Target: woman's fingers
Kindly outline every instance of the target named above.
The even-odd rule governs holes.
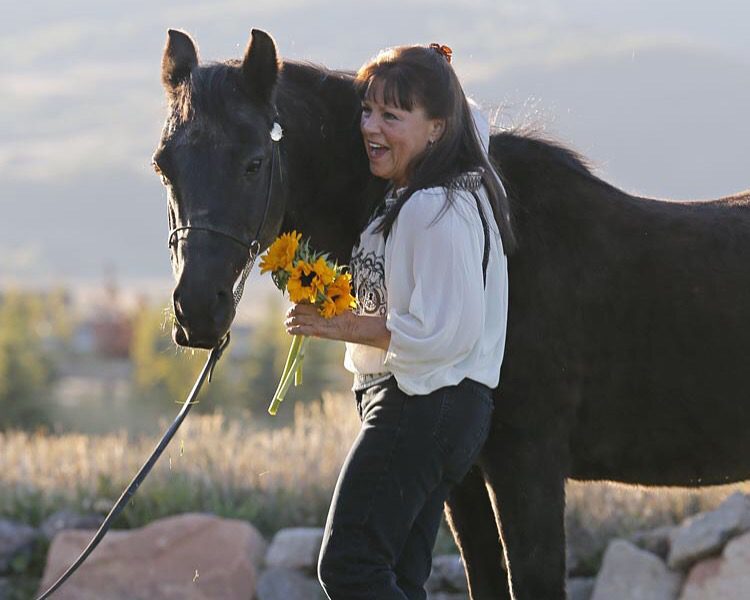
[[[312,336],[335,340],[346,340],[346,326],[354,315],[348,312],[328,319],[320,315],[318,307],[311,304],[295,304],[287,311],[284,323],[287,333],[294,335]]]
[[[318,314],[318,308],[314,305],[307,303],[298,303],[294,304],[287,310],[286,315],[287,318],[298,315],[311,315]]]

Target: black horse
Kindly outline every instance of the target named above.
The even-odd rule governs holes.
[[[480,460],[448,499],[446,513],[464,560],[472,599],[562,600],[565,596],[564,486],[566,478],[684,486],[721,484],[750,478],[750,222],[750,191],[715,201],[680,203],[633,197],[595,177],[580,157],[564,147],[517,131],[492,135],[491,152],[509,188],[517,250],[509,259],[510,301],[506,356],[495,398],[495,421]],[[344,263],[369,212],[383,192],[383,182],[371,177],[358,128],[360,103],[352,84],[352,74],[289,61],[281,64],[272,38],[255,29],[242,61],[199,65],[195,46],[187,34],[170,30],[161,68],[170,113],[153,162],[167,185],[172,244],[176,343],[209,348],[225,335],[233,319],[232,286],[247,258],[246,244],[255,231],[263,248],[282,230],[298,229]],[[269,134],[276,119],[284,127],[283,139],[273,143]]]

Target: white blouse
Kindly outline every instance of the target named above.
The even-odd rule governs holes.
[[[365,229],[354,249],[351,262],[353,288],[358,300],[357,314],[386,317],[386,327],[392,333],[388,351],[361,344],[346,343],[345,367],[357,375],[393,374],[401,390],[409,395],[429,393],[443,386],[454,385],[466,377],[495,388],[498,384],[505,343],[508,301],[507,263],[498,229],[483,185],[477,191],[490,232],[486,287],[483,282],[482,265],[484,242],[482,226],[475,199],[469,190],[459,186],[454,192],[454,204],[443,212],[447,189],[438,187],[417,191],[403,206],[386,241],[381,233],[374,232],[380,219],[375,217]]]

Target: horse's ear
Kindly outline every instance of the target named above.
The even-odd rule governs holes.
[[[161,65],[161,74],[162,82],[167,92],[171,91],[190,76],[192,69],[198,65],[198,56],[195,44],[189,35],[182,31],[169,29]]]
[[[253,29],[242,63],[242,71],[244,80],[249,90],[262,102],[270,102],[277,81],[280,65],[275,42],[269,34],[259,29]]]

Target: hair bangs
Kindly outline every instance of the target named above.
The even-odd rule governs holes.
[[[362,98],[376,101],[388,106],[392,106],[407,111],[412,111],[417,103],[417,89],[412,80],[404,69],[389,65],[377,65],[382,68],[373,69],[365,75],[365,81],[360,80],[360,86]]]

